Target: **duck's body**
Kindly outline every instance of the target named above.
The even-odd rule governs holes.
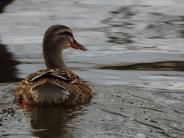
[[[74,39],[70,29],[68,27],[60,25],[56,25],[49,28],[45,34],[44,38],[43,47],[43,51],[46,64],[48,68],[39,71],[28,76],[23,80],[17,84],[16,91],[16,98],[20,104],[33,105],[51,105],[55,104],[68,105],[73,105],[82,104],[88,102],[92,96],[92,92],[91,88],[87,85],[85,81],[82,80],[76,75],[67,67],[65,65],[63,60],[62,53],[63,49],[70,47],[73,47],[77,49],[86,50],[83,46],[77,43]]]

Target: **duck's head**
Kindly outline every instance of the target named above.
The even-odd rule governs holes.
[[[52,26],[48,28],[48,29],[45,33],[43,43],[43,52],[46,64],[48,68],[61,68],[65,66],[64,63],[63,59],[62,52],[64,49],[72,47],[72,48],[81,50],[86,51],[87,49],[82,45],[77,42],[74,38],[72,31],[69,27],[62,25],[52,25]]]
[[[75,49],[79,49],[85,51],[87,50],[84,46],[78,43],[74,38],[72,31],[69,27],[62,25],[52,25],[52,26],[48,28],[48,29],[45,33],[44,38],[44,42],[48,44],[49,44],[50,47],[56,46],[57,48],[57,46],[63,49],[65,49],[71,47]]]

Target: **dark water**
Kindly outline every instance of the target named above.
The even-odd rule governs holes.
[[[0,137],[11,138],[39,137],[42,138],[71,138],[75,137],[90,138],[168,138],[184,138],[184,104],[183,100],[184,94],[183,90],[184,86],[184,52],[183,48],[184,40],[184,2],[181,0],[154,0],[150,1],[144,0],[103,0],[99,1],[95,0],[84,0],[80,1],[74,0],[53,1],[45,0],[31,0],[27,1],[23,0],[6,1],[2,0],[0,4],[1,11],[0,18],[0,86]],[[42,39],[45,30],[52,24],[64,24],[71,27],[77,40],[88,48],[89,52],[82,52],[69,49],[65,51],[65,62],[69,66],[80,76],[89,82],[92,87],[94,92],[94,96],[91,102],[87,105],[76,107],[37,107],[26,109],[18,106],[14,100],[14,88],[18,80],[23,78],[30,73],[45,67],[41,51]]]

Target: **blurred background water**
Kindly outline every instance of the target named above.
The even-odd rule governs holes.
[[[58,137],[118,137],[133,138],[178,137],[183,137],[184,121],[183,95],[184,77],[184,52],[183,48],[184,40],[184,0],[178,0],[97,0],[57,0],[53,1],[47,0],[31,0],[27,1],[23,0],[1,0],[0,5],[1,10],[0,19],[0,106],[3,108],[11,107],[17,111],[14,118],[10,117],[6,120],[2,120],[2,126],[0,126],[0,137],[39,137],[43,138]],[[94,97],[89,105],[67,109],[62,109],[58,107],[51,108],[47,107],[30,109],[30,111],[26,111],[17,106],[14,101],[13,90],[16,82],[31,73],[45,67],[42,52],[42,43],[43,35],[47,28],[54,24],[63,24],[73,29],[75,38],[90,50],[86,52],[77,51],[72,49],[65,50],[64,56],[66,64],[70,67],[82,78],[88,81],[93,85]]]

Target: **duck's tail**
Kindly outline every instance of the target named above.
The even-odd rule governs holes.
[[[42,83],[44,84],[39,84],[34,86],[34,87],[31,88],[31,91],[32,97],[35,103],[39,105],[46,105],[59,104],[67,102],[67,101],[69,98],[70,94],[64,86],[63,88],[63,86],[56,83]]]

